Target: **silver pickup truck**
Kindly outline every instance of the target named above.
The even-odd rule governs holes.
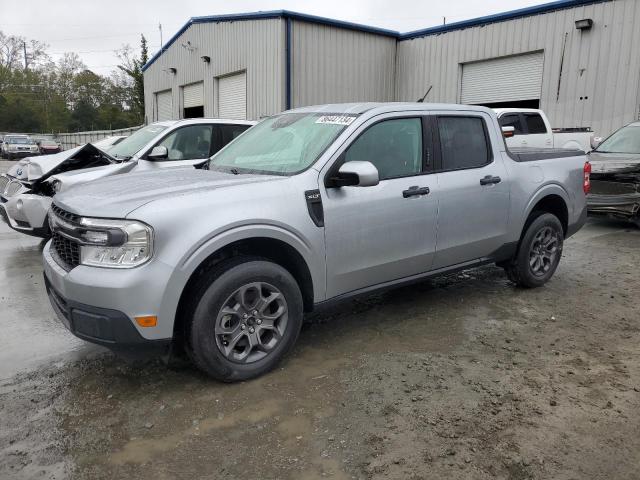
[[[299,334],[304,312],[342,299],[456,270],[494,263],[504,267],[509,278],[522,287],[539,287],[551,278],[560,260],[564,240],[582,227],[586,217],[585,193],[589,187],[588,164],[582,151],[507,151],[495,113],[483,107],[432,104],[366,103],[317,106],[297,109],[267,118],[212,157],[207,169],[133,174],[94,182],[57,195],[50,215],[53,237],[43,250],[45,282],[52,305],[62,321],[76,336],[111,347],[182,346],[198,367],[219,380],[234,381],[255,377],[273,368],[293,346]]]

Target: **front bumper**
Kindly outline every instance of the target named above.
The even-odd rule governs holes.
[[[170,343],[173,335],[173,321],[176,309],[163,308],[163,297],[167,286],[163,284],[170,273],[170,268],[160,262],[151,263],[141,267],[125,270],[79,266],[68,272],[56,263],[50,252],[51,240],[45,246],[43,252],[43,264],[46,288],[52,305],[58,316],[68,329],[77,336],[86,340],[113,348],[128,347],[142,348],[151,347],[164,347]],[[133,321],[136,316],[156,315],[158,319],[157,327],[141,328]]]
[[[0,213],[8,225],[13,229],[19,232],[41,237],[46,237],[50,236],[47,214],[52,202],[52,198],[31,194],[21,194],[5,199],[0,199]]]
[[[587,204],[589,215],[605,215],[619,218],[632,219],[638,218],[640,211],[640,194],[615,195],[600,195],[592,194],[587,197]]]
[[[4,155],[10,156],[13,158],[24,158],[32,156],[39,156],[41,152],[37,151],[35,152],[29,151],[9,151]]]

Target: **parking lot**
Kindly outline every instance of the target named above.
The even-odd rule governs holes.
[[[44,244],[0,226],[0,437],[0,470],[3,478],[210,478],[301,479],[554,478],[636,478],[640,456],[640,357],[637,349],[640,230],[617,222],[590,221],[582,231],[566,242],[562,263],[550,284],[536,290],[517,289],[508,282],[501,269],[487,266],[343,304],[331,311],[310,317],[293,354],[275,371],[257,380],[229,385],[214,382],[187,365],[164,366],[161,362],[119,358],[105,350],[76,339],[57,321],[45,295],[41,278],[40,253]]]

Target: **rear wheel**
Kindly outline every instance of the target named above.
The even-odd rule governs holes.
[[[564,234],[562,225],[555,215],[548,213],[541,213],[530,223],[520,243],[517,255],[505,268],[508,278],[519,286],[530,288],[542,286],[552,277],[559,263],[562,253]]]
[[[287,270],[270,261],[236,258],[225,262],[203,278],[192,300],[190,326],[187,339],[190,356],[199,368],[216,379],[229,382],[249,379],[265,373],[274,368],[291,349],[297,339],[302,324],[303,304],[301,292],[295,280]]]

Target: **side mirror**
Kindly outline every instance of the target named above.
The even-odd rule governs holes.
[[[168,158],[168,149],[164,146],[155,146],[147,156],[148,160],[160,160]]]
[[[591,148],[594,149],[595,149],[602,143],[603,139],[602,137],[592,137],[591,140]]]
[[[337,175],[331,178],[330,186],[336,187],[351,186],[356,186],[365,187],[378,185],[379,181],[379,174],[377,169],[371,162],[365,161],[350,161],[343,164],[339,169]]]
[[[504,126],[501,128],[504,139],[505,138],[509,138],[514,136],[515,134],[515,127],[511,126]]]

